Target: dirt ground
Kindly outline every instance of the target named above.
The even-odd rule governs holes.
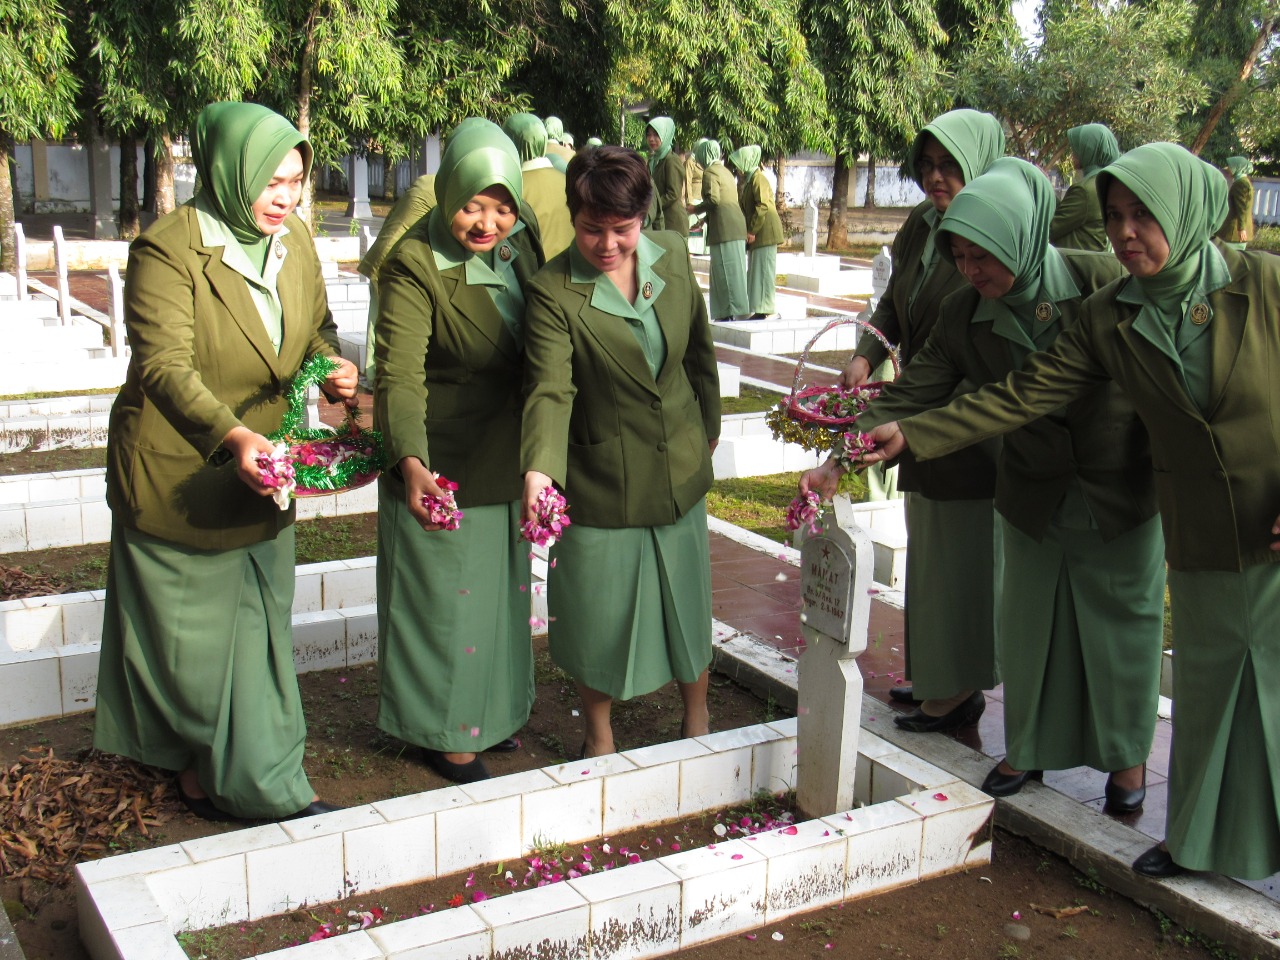
[[[767,956],[781,960],[833,955],[896,958],[994,958],[1033,957],[1042,960],[1082,960],[1130,956],[1206,958],[1217,955],[1132,902],[1112,894],[1059,859],[1007,834],[997,832],[992,866],[800,917],[717,944],[683,952],[681,956],[706,960]],[[306,767],[321,797],[338,804],[354,804],[445,786],[444,781],[419,763],[412,748],[379,732],[374,724],[378,694],[375,667],[307,674],[300,678],[309,725]],[[582,738],[573,685],[540,649],[536,667],[537,701],[528,725],[519,734],[524,748],[514,754],[485,756],[492,773],[500,775],[562,761]],[[9,876],[0,886],[27,960],[88,960],[78,939],[74,897],[70,889]],[[52,749],[57,757],[73,759],[91,743],[93,715],[81,715],[0,731],[0,768],[9,769],[27,748]],[[615,707],[615,730],[620,750],[678,737],[680,702],[674,687]],[[230,830],[186,815],[170,791],[151,811],[158,823],[145,838],[131,828],[112,841],[113,850],[123,853]],[[722,677],[713,677],[709,699],[715,729],[725,729],[784,716],[779,709]],[[1037,911],[1086,908],[1060,920]],[[5,826],[16,822],[5,812]]]

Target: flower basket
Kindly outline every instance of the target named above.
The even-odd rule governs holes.
[[[287,412],[282,427],[267,438],[274,442],[288,444],[296,485],[292,495],[297,498],[328,495],[362,487],[376,479],[386,464],[380,432],[360,427],[358,410],[346,407],[346,422],[341,430],[326,427],[312,430],[302,428],[308,389],[313,385],[319,386],[337,366],[329,357],[316,355],[307,362],[289,387]]]
[[[828,323],[808,341],[796,366],[791,391],[765,417],[775,439],[798,444],[808,450],[821,451],[831,449],[881,391],[886,381],[870,381],[857,388],[847,389],[834,385],[816,385],[802,388],[806,363],[813,347],[822,336],[838,326],[857,324],[874,335],[886,348],[896,377],[899,371],[898,351],[878,330],[865,321],[854,318],[841,318]]]

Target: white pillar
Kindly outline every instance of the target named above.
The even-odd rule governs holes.
[[[424,164],[424,173],[435,173],[439,170],[442,149],[441,144],[441,136],[438,132],[428,135],[424,140],[423,148]]]
[[[804,206],[804,229],[803,233],[804,249],[804,255],[809,258],[817,255],[818,205],[816,201],[811,199]]]
[[[123,319],[124,312],[123,297],[123,283],[116,263],[110,263],[108,270],[108,277],[110,294],[109,309],[111,350],[113,357],[120,357],[125,355],[125,329]]]
[[[70,302],[69,283],[64,234],[61,225],[54,225],[53,230],[53,242],[57,280],[57,285],[60,323],[67,326],[70,322]]]
[[[14,235],[15,268],[17,283],[17,300],[24,300],[28,298],[27,285],[27,271],[26,266],[27,260],[25,234],[21,224],[14,222]]]
[[[350,187],[351,199],[347,208],[345,215],[354,219],[368,219],[372,215],[369,201],[368,164],[366,157],[352,155],[351,160],[351,166]]]
[[[90,207],[93,218],[92,237],[96,239],[114,239],[119,236],[114,212],[109,142],[94,125],[87,153],[87,160],[89,171]]]

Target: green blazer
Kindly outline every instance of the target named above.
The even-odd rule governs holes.
[[[653,229],[663,229],[688,236],[688,215],[684,206],[684,166],[678,154],[671,150],[657,165],[653,171],[652,178],[662,216]]]
[[[1105,232],[1105,224],[1098,194],[1095,175],[1069,187],[1058,203],[1050,227],[1050,241],[1055,247],[1095,251],[1105,251],[1108,247],[1108,239]]]
[[[780,245],[784,238],[782,226],[774,201],[774,193],[762,171],[757,168],[750,177],[744,179],[739,189],[739,201],[746,223],[747,233],[755,235],[755,241],[747,243],[749,249]]]
[[[375,426],[382,432],[389,465],[388,480],[403,495],[403,485],[397,465],[403,457],[417,457],[432,470],[459,484],[457,499],[461,508],[519,500],[523,489],[518,465],[523,361],[522,348],[508,329],[485,287],[465,283],[463,264],[440,272],[429,242],[427,217],[406,234],[379,272],[379,310],[374,401]],[[526,228],[505,241],[515,250],[514,268],[523,289],[544,262],[535,232]]]
[[[702,202],[696,205],[695,211],[706,216],[706,242],[711,245],[738,240],[746,240],[746,222],[739,203],[737,185],[734,177],[722,162],[715,162],[703,170]]]
[[[1266,253],[1243,253],[1219,247],[1233,277],[1229,285],[1209,296],[1212,363],[1211,403],[1206,415],[1190,400],[1173,362],[1132,327],[1139,308],[1114,300],[1126,277],[1104,287],[1085,302],[1078,323],[1058,337],[1050,351],[1033,355],[1023,370],[940,409],[901,421],[903,432],[919,458],[936,456],[1021,425],[1083,395],[1112,378],[1131,400],[1149,433],[1156,489],[1170,567],[1185,571],[1238,571],[1249,565],[1280,562],[1280,552],[1270,549],[1280,490],[1280,319],[1280,261]]]
[[[1254,226],[1252,213],[1254,193],[1253,185],[1248,177],[1237,177],[1231,184],[1228,195],[1228,214],[1216,236],[1220,239],[1232,243],[1248,242],[1254,238]],[[1244,234],[1243,242],[1240,235],[1241,230]]]
[[[933,205],[926,200],[915,208],[895,237],[892,247],[893,267],[887,287],[869,321],[871,325],[882,332],[890,342],[899,346],[901,362],[905,368],[923,347],[938,317],[942,302],[948,296],[969,286],[950,262],[941,260],[912,303],[911,295],[921,271],[921,259],[930,231],[924,215]],[[899,460],[899,488],[938,500],[989,499],[994,495],[998,442],[991,442],[930,463],[920,463],[910,451]],[[887,351],[873,335],[861,336],[853,356],[866,356],[873,370],[887,359]],[[973,389],[975,385],[967,380],[957,387],[956,395]]]
[[[549,474],[564,491],[574,523],[606,528],[670,525],[703,499],[713,480],[708,441],[720,437],[720,399],[714,347],[704,299],[696,282],[682,238],[668,231],[648,235],[666,251],[653,267],[666,285],[654,308],[666,344],[667,358],[655,381],[628,322],[591,306],[593,285],[573,283],[568,251],[548,263],[527,288],[526,338],[527,364],[521,470]]]
[[[281,353],[276,353],[242,275],[222,263],[222,247],[204,247],[194,207],[188,204],[155,222],[130,246],[124,316],[131,353],[126,379],[111,411],[107,456],[107,498],[116,523],[168,541],[204,549],[232,549],[271,539],[294,520],[294,510],[281,511],[271,498],[257,496],[239,479],[235,463],[223,461],[222,438],[238,424],[265,435],[280,428],[287,407],[284,395],[291,379],[312,354],[337,354],[337,332],[330,315],[318,259],[306,226],[294,216],[286,222],[290,233],[273,242],[268,256],[285,256],[277,283],[284,318]]]
[[[522,200],[534,211],[544,255],[549,260],[574,242],[574,231],[566,199],[566,176],[551,166],[522,171]]]
[[[998,462],[995,507],[1011,524],[1033,539],[1041,540],[1073,480],[1077,480],[1105,541],[1109,541],[1155,516],[1156,506],[1148,437],[1131,403],[1114,383],[1099,384],[1065,406],[1005,435]],[[945,298],[940,317],[925,345],[899,379],[889,386],[864,417],[867,426],[905,417],[945,404],[962,381],[980,384],[1001,381],[1021,364],[1009,340],[995,332],[991,323],[972,320],[981,298],[971,287]],[[1078,288],[1087,295],[1119,277],[1124,272],[1113,256],[1093,252],[1060,251]],[[1056,302],[1062,331],[1077,324],[1084,296]]]

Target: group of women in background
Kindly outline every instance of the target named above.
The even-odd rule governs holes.
[[[1165,584],[1171,600],[1175,706],[1165,839],[1133,861],[1138,873],[1164,878],[1192,868],[1257,880],[1280,870],[1280,710],[1274,700],[1280,639],[1280,394],[1269,372],[1280,359],[1280,260],[1240,251],[1252,228],[1249,203],[1221,172],[1174,143],[1149,143],[1122,155],[1107,128],[1091,123],[1068,135],[1079,178],[1058,204],[1042,171],[991,146],[999,123],[970,111],[953,111],[928,124],[912,146],[911,161],[926,197],[895,240],[893,278],[871,322],[902,345],[902,373],[857,421],[876,446],[860,464],[900,462],[908,500],[907,666],[913,685],[890,693],[917,708],[896,720],[909,731],[949,730],[975,722],[983,708],[982,690],[1004,681],[1006,754],[982,785],[991,795],[1009,796],[1048,771],[1086,765],[1108,772],[1104,809],[1122,815],[1142,808],[1157,709]],[[833,494],[845,467],[832,460],[801,477],[801,490]],[[878,344],[860,350],[842,378],[850,386],[864,382],[878,359]],[[1246,179],[1247,168],[1232,157],[1231,179]],[[981,511],[994,504],[994,538]],[[976,459],[953,473],[951,468],[965,452]]]

